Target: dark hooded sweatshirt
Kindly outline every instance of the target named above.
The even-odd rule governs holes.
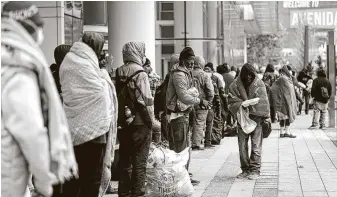
[[[61,86],[60,82],[59,73],[60,66],[63,60],[66,55],[70,50],[71,46],[69,45],[60,45],[56,47],[54,51],[54,58],[56,63],[52,64],[50,67],[50,69],[52,73],[57,89],[60,95],[61,93]]]
[[[319,70],[317,73],[317,77],[318,78],[314,79],[311,92],[311,96],[315,99],[313,100],[323,103],[327,103],[329,100],[331,96],[332,92],[332,88],[331,84],[327,78],[326,79],[326,74],[324,70]],[[322,87],[326,88],[328,91],[329,98],[324,98],[322,94]]]

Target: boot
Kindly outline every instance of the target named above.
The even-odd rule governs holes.
[[[290,129],[289,126],[286,126],[284,137],[292,138],[296,138],[296,136],[290,133]]]

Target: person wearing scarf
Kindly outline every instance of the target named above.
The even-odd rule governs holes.
[[[28,2],[7,2],[3,7],[1,23],[1,81],[2,85],[1,96],[2,101],[1,134],[1,196],[12,197],[31,196],[27,186],[32,174],[36,192],[46,197],[50,197],[53,193],[52,185],[62,183],[66,180],[76,176],[78,170],[72,146],[71,136],[68,129],[68,125],[52,75],[45,59],[44,55],[39,46],[43,40],[43,35],[42,31],[43,23],[36,6]]]
[[[230,96],[228,97],[229,109],[233,114],[237,115],[244,101],[256,98],[259,98],[259,102],[255,105],[247,107],[244,107],[244,110],[249,113],[249,118],[256,122],[257,126],[254,131],[248,134],[243,131],[240,124],[238,128],[238,139],[240,156],[240,160],[242,172],[236,178],[244,178],[248,177],[249,179],[254,180],[259,178],[261,165],[262,143],[263,139],[262,126],[263,121],[267,121],[270,116],[270,111],[268,98],[265,85],[264,85],[263,81],[258,78],[254,67],[247,63],[242,67],[239,77],[230,85],[229,90]],[[248,144],[249,138],[251,138],[252,148],[250,158],[248,152]]]
[[[65,57],[60,67],[60,81],[65,112],[68,120],[75,153],[79,168],[80,178],[71,180],[64,185],[63,192],[64,196],[75,196],[80,192],[81,197],[103,196],[109,184],[111,174],[109,169],[113,161],[116,138],[117,128],[116,124],[117,120],[117,101],[115,88],[106,70],[99,67],[99,62],[98,58],[102,50],[104,42],[104,36],[98,33],[88,32],[83,35],[80,42],[75,42]]]
[[[293,78],[287,67],[288,66],[283,66],[279,71],[280,77],[275,81],[270,90],[271,94],[271,102],[277,114],[280,121],[280,137],[282,138],[286,137],[293,138],[297,137],[291,133],[290,128],[290,124],[295,121],[297,108],[297,103],[295,91],[293,82]]]

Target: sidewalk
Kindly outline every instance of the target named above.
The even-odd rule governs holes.
[[[292,125],[292,129],[297,138],[293,139],[286,138],[284,139],[279,139],[279,125],[273,124],[273,131],[268,139],[264,139],[263,146],[262,159],[261,178],[255,181],[247,180],[239,180],[235,178],[240,171],[239,155],[237,141],[237,137],[227,138],[223,139],[220,146],[214,149],[207,149],[204,151],[193,151],[190,170],[194,175],[194,179],[202,181],[195,189],[194,197],[296,197],[337,197],[337,148],[323,130],[308,130],[311,122],[311,116],[307,115],[297,116],[296,122]],[[336,131],[330,130],[329,134],[336,139]],[[106,195],[106,197],[117,197],[117,195]]]

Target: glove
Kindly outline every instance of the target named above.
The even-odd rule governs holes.
[[[208,109],[209,107],[210,105],[211,107],[211,102],[210,102],[206,100],[201,100],[200,104],[199,105],[201,109]]]

